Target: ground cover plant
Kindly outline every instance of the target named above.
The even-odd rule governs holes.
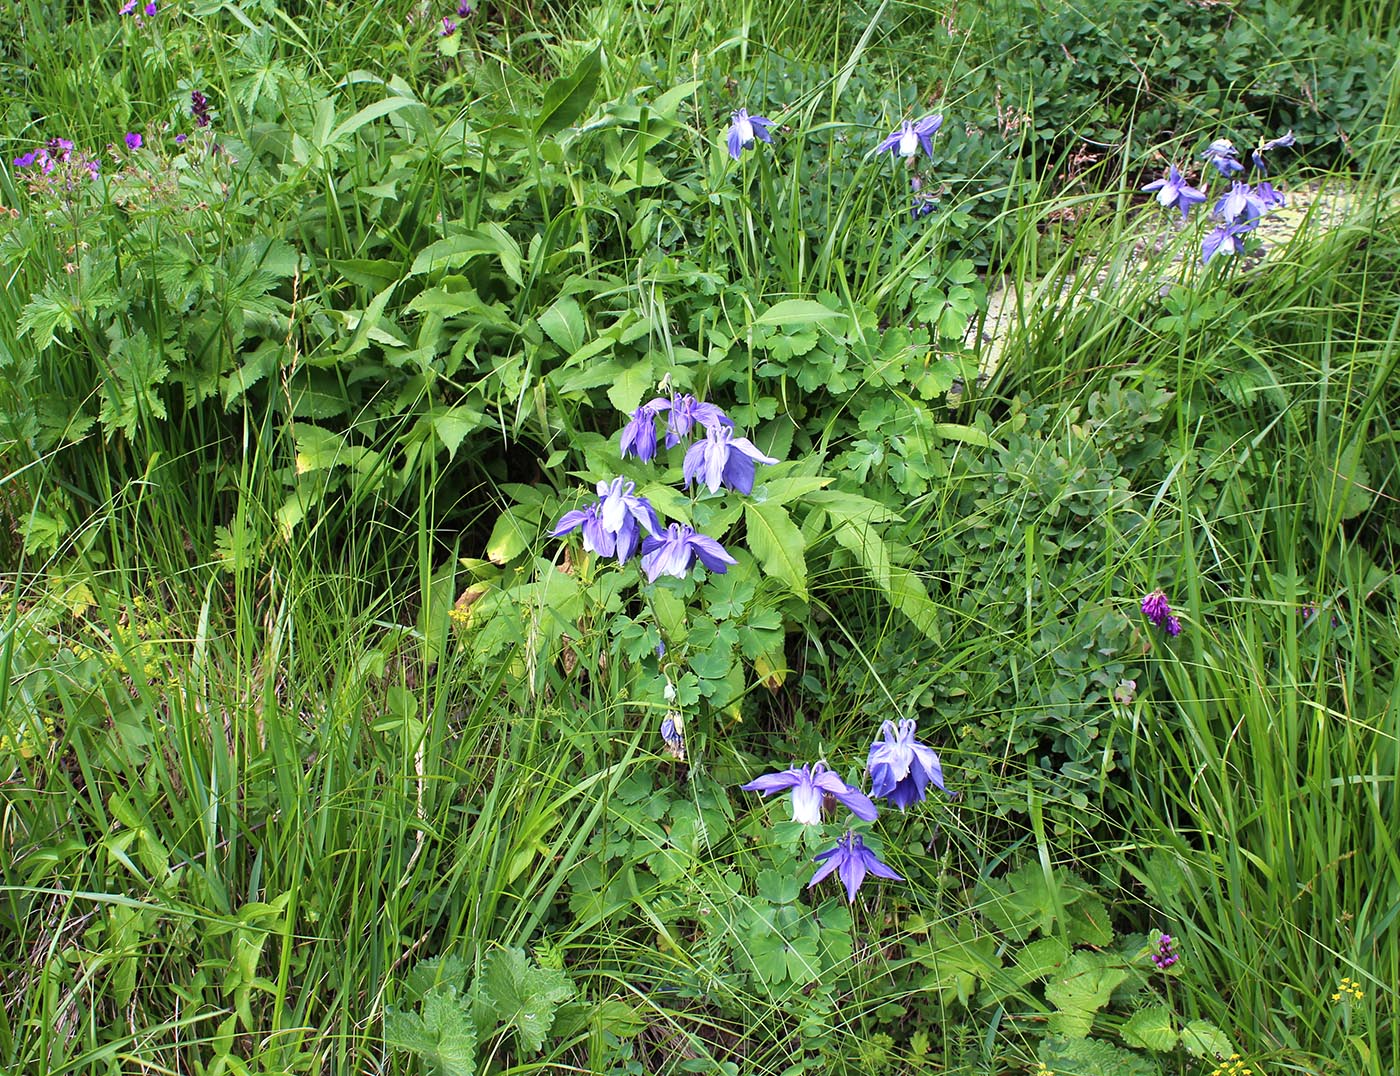
[[[1396,835],[1400,353],[1397,21],[1381,7],[1343,2],[795,5],[191,2],[91,5],[21,0],[0,13],[0,735],[0,1070],[42,1073],[726,1073],[1387,1074],[1399,1070],[1400,872]]]

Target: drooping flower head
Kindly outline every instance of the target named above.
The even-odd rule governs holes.
[[[1214,166],[1222,176],[1229,177],[1244,170],[1243,164],[1238,160],[1238,151],[1229,139],[1217,139],[1210,144],[1202,154],[1203,159]]]
[[[853,903],[856,895],[867,874],[895,881],[903,881],[902,877],[882,862],[865,846],[860,835],[848,830],[833,848],[818,854],[813,861],[822,864],[814,874],[807,888],[811,888],[835,871],[846,889],[849,904]]]
[[[1141,611],[1153,625],[1162,628],[1170,636],[1174,637],[1180,634],[1181,628],[1179,620],[1174,616],[1165,593],[1159,589],[1144,597],[1141,604]]]
[[[820,824],[823,799],[828,794],[847,807],[856,817],[865,821],[873,821],[879,813],[871,799],[862,792],[842,779],[819,760],[815,765],[805,765],[760,777],[742,786],[743,790],[757,791],[766,796],[774,792],[792,790],[793,821],[809,825]]]
[[[773,121],[763,116],[750,116],[743,107],[733,112],[727,138],[728,152],[733,159],[738,160],[743,149],[753,146],[756,139],[772,144],[770,129]]]
[[[1296,143],[1296,139],[1291,129],[1282,136],[1263,142],[1258,148],[1251,151],[1251,158],[1254,165],[1261,175],[1268,175],[1268,170],[1264,154],[1277,148],[1291,147]]]
[[[682,470],[687,490],[697,478],[713,492],[717,491],[721,484],[746,495],[752,492],[757,463],[775,464],[777,460],[762,453],[746,438],[733,436],[732,428],[724,425],[707,426],[705,439],[696,441],[687,451],[683,461]]]
[[[1254,221],[1240,223],[1222,223],[1206,235],[1202,243],[1202,264],[1209,264],[1212,258],[1221,253],[1241,257],[1245,252],[1245,237],[1255,226]]]
[[[676,759],[683,762],[686,758],[686,751],[683,715],[677,711],[668,711],[663,719],[660,731],[665,749]]]
[[[1206,200],[1205,193],[1189,185],[1176,166],[1172,164],[1164,178],[1152,182],[1141,188],[1145,192],[1156,192],[1157,201],[1164,208],[1179,208],[1184,222],[1187,218],[1191,207]]]
[[[672,395],[667,426],[666,447],[671,448],[688,438],[697,423],[706,429],[722,426],[732,427],[733,423],[717,405],[699,402],[692,394]]]
[[[709,570],[718,574],[726,573],[728,565],[738,563],[724,549],[718,541],[697,532],[689,524],[673,523],[663,532],[643,539],[641,564],[649,582],[654,582],[661,574],[685,579],[697,559]]]
[[[578,529],[582,529],[584,549],[601,556],[617,555],[619,562],[625,563],[637,549],[643,529],[650,536],[660,531],[660,523],[653,508],[646,498],[634,495],[635,485],[619,477],[610,483],[601,481],[597,485],[598,500],[585,508],[564,513],[550,534],[557,538]]]
[[[661,398],[657,398],[640,406],[633,412],[630,420],[622,430],[620,438],[621,453],[624,458],[631,455],[644,462],[650,461],[655,455],[657,444],[655,421],[656,416],[671,407],[671,402]]]
[[[906,158],[913,158],[921,148],[928,157],[933,158],[932,137],[941,127],[943,120],[943,115],[928,115],[916,121],[904,121],[899,128],[894,131],[874,148],[877,153],[887,151]]]
[[[906,719],[898,722],[886,721],[881,726],[882,739],[876,739],[869,751],[867,769],[872,778],[871,795],[884,798],[902,810],[924,799],[929,783],[946,792],[939,756],[930,748],[914,739],[917,721]]]

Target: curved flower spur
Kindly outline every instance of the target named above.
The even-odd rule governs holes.
[[[760,777],[742,786],[743,790],[757,791],[766,796],[771,793],[790,789],[792,793],[793,821],[808,825],[821,824],[821,812],[824,796],[829,795],[844,805],[858,818],[864,821],[873,821],[879,812],[868,796],[844,780],[820,761],[813,765],[804,765]]]

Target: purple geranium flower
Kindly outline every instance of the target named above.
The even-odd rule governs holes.
[[[1239,223],[1222,223],[1206,235],[1202,243],[1202,260],[1205,265],[1219,252],[1241,257],[1245,252],[1245,235],[1255,227],[1253,221]]]
[[[629,454],[644,462],[651,460],[655,456],[657,439],[654,419],[659,413],[668,409],[672,406],[670,401],[661,398],[657,398],[639,407],[633,412],[631,419],[622,431],[620,441],[622,457],[626,458]]]
[[[602,556],[617,555],[619,562],[625,563],[637,549],[641,530],[652,536],[661,529],[655,511],[645,498],[634,495],[635,485],[619,477],[610,483],[601,481],[597,485],[598,500],[585,508],[565,513],[550,534],[556,538],[578,529],[582,528],[584,549]]]
[[[867,768],[872,778],[871,796],[883,797],[902,810],[925,798],[927,786],[931,783],[946,792],[939,757],[932,749],[913,739],[918,725],[911,718],[897,722],[885,721],[880,728],[883,739],[874,741],[869,752]]]
[[[698,478],[714,493],[722,485],[748,495],[752,490],[757,462],[773,464],[779,461],[761,453],[747,438],[734,437],[730,426],[707,426],[705,440],[692,443],[684,458],[682,468],[686,489]]]
[[[943,120],[942,115],[928,115],[916,121],[906,121],[875,147],[875,152],[882,152],[886,150],[907,158],[915,157],[921,147],[931,159],[933,155],[932,137],[941,127]]]
[[[856,895],[867,874],[901,882],[903,878],[882,862],[865,846],[860,835],[848,830],[835,847],[819,854],[814,858],[814,862],[822,863],[809,882],[809,889],[835,871],[847,890],[848,902],[853,903]]]
[[[128,149],[133,151],[139,149],[142,145],[143,141],[142,137],[139,133],[129,132],[123,138]]]
[[[662,574],[684,579],[697,559],[712,572],[724,575],[728,565],[737,563],[716,540],[695,531],[690,525],[673,522],[665,531],[643,539],[641,564],[649,582],[653,582]]]
[[[1164,178],[1152,182],[1141,188],[1145,192],[1156,192],[1158,203],[1165,208],[1179,207],[1184,222],[1187,218],[1191,207],[1206,200],[1205,192],[1189,185],[1176,166],[1172,164]]]
[[[674,447],[688,437],[697,423],[707,429],[722,426],[732,427],[733,423],[717,405],[697,401],[693,395],[672,396],[667,426],[666,447]]]
[[[770,144],[772,140],[770,130],[773,121],[763,116],[750,116],[745,109],[741,108],[732,113],[727,139],[727,146],[730,156],[736,160],[740,157],[742,150],[751,147],[757,139]]]
[[[146,17],[154,17],[157,13],[157,4],[152,0],[146,4],[143,10]]]
[[[805,765],[760,777],[742,786],[743,790],[759,791],[764,796],[774,792],[792,790],[793,821],[810,825],[820,824],[823,796],[830,795],[847,807],[856,817],[866,821],[873,821],[879,813],[871,799],[862,792],[842,779],[819,760],[815,765]]]
[[[33,165],[39,156],[41,151],[31,151],[13,159],[13,166],[18,169],[22,169],[27,168]]]

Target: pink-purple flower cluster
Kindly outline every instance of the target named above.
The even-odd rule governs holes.
[[[1175,949],[1175,940],[1169,935],[1164,933],[1159,936],[1157,948],[1152,954],[1151,958],[1157,969],[1165,971],[1179,961],[1180,955]]]
[[[34,183],[51,188],[58,187],[71,191],[75,189],[83,179],[96,180],[100,174],[100,163],[95,157],[90,157],[80,150],[75,150],[73,141],[56,136],[39,147],[13,159],[12,163],[16,170],[29,172]]]
[[[1174,637],[1180,635],[1181,627],[1179,619],[1174,616],[1165,593],[1159,589],[1142,598],[1141,609],[1143,614],[1153,625],[1163,629],[1168,636]]]

